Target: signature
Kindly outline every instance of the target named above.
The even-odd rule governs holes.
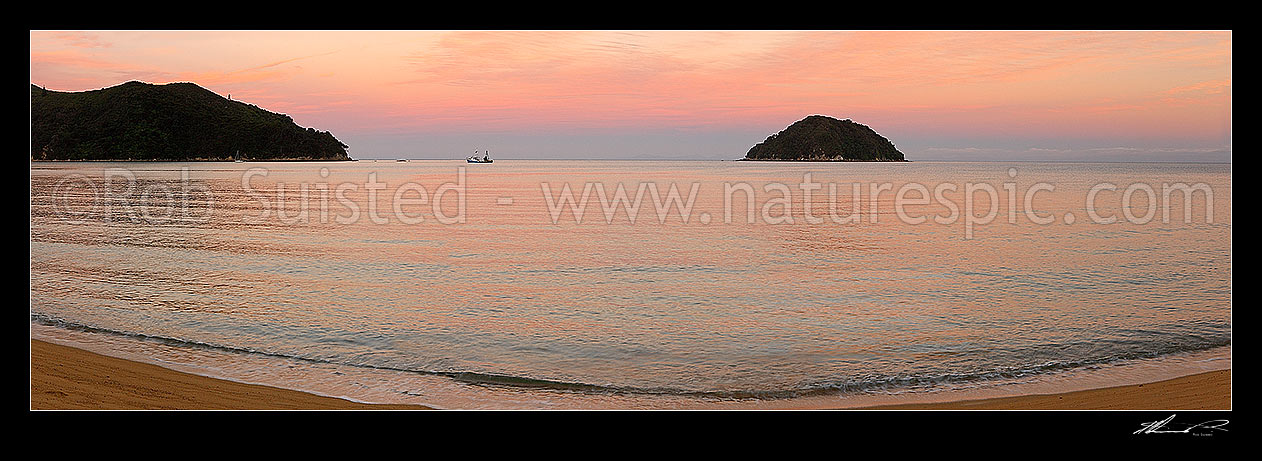
[[[1183,424],[1177,423],[1171,424],[1176,415],[1174,414],[1163,420],[1142,423],[1141,428],[1132,434],[1178,434],[1207,435],[1215,431],[1228,431],[1222,427],[1228,424],[1229,420],[1212,420],[1196,424]]]

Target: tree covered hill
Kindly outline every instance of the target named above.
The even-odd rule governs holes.
[[[768,137],[765,141],[754,146],[747,152],[745,160],[832,161],[905,161],[904,155],[890,141],[867,126],[848,120],[841,120],[821,115],[811,115]]]
[[[349,160],[345,145],[328,132],[297,126],[289,115],[273,113],[253,105],[228,99],[192,83],[149,84],[133,81],[116,86],[93,91],[71,92],[50,91],[31,84],[31,160],[225,160],[241,158],[251,160]]]

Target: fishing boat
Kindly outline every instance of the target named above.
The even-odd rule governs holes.
[[[474,155],[466,158],[467,163],[493,163],[493,159],[489,158],[489,149],[486,153],[481,156],[480,157],[477,150]]]

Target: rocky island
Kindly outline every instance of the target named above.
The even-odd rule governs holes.
[[[345,145],[328,132],[298,126],[290,116],[271,112],[254,105],[226,98],[192,83],[151,84],[134,81],[103,89],[79,92],[51,91],[31,84],[31,160],[81,160],[214,161],[242,159],[249,160],[349,160]]]
[[[794,123],[751,148],[742,160],[826,161],[906,161],[903,154],[890,141],[867,126],[846,119],[841,120],[821,115],[812,115]]]

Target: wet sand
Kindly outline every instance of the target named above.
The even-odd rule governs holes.
[[[1029,395],[1009,397],[936,403],[875,406],[866,409],[949,410],[1189,410],[1231,410],[1231,369],[1208,372],[1145,384],[1112,387],[1054,394]]]
[[[31,409],[308,409],[312,410],[429,409],[423,406],[367,404],[267,386],[240,383],[190,374],[37,340],[31,340]],[[1221,370],[1139,385],[1113,387],[1056,394],[1034,395],[937,403],[876,406],[868,409],[951,410],[969,409],[984,410],[1031,410],[1054,409],[1077,410],[1171,410],[1200,409],[1231,410],[1231,370]]]
[[[179,372],[154,365],[106,356],[79,349],[31,339],[31,409],[240,409],[299,410],[428,409],[422,406],[365,404],[337,398],[266,386],[240,383]]]

